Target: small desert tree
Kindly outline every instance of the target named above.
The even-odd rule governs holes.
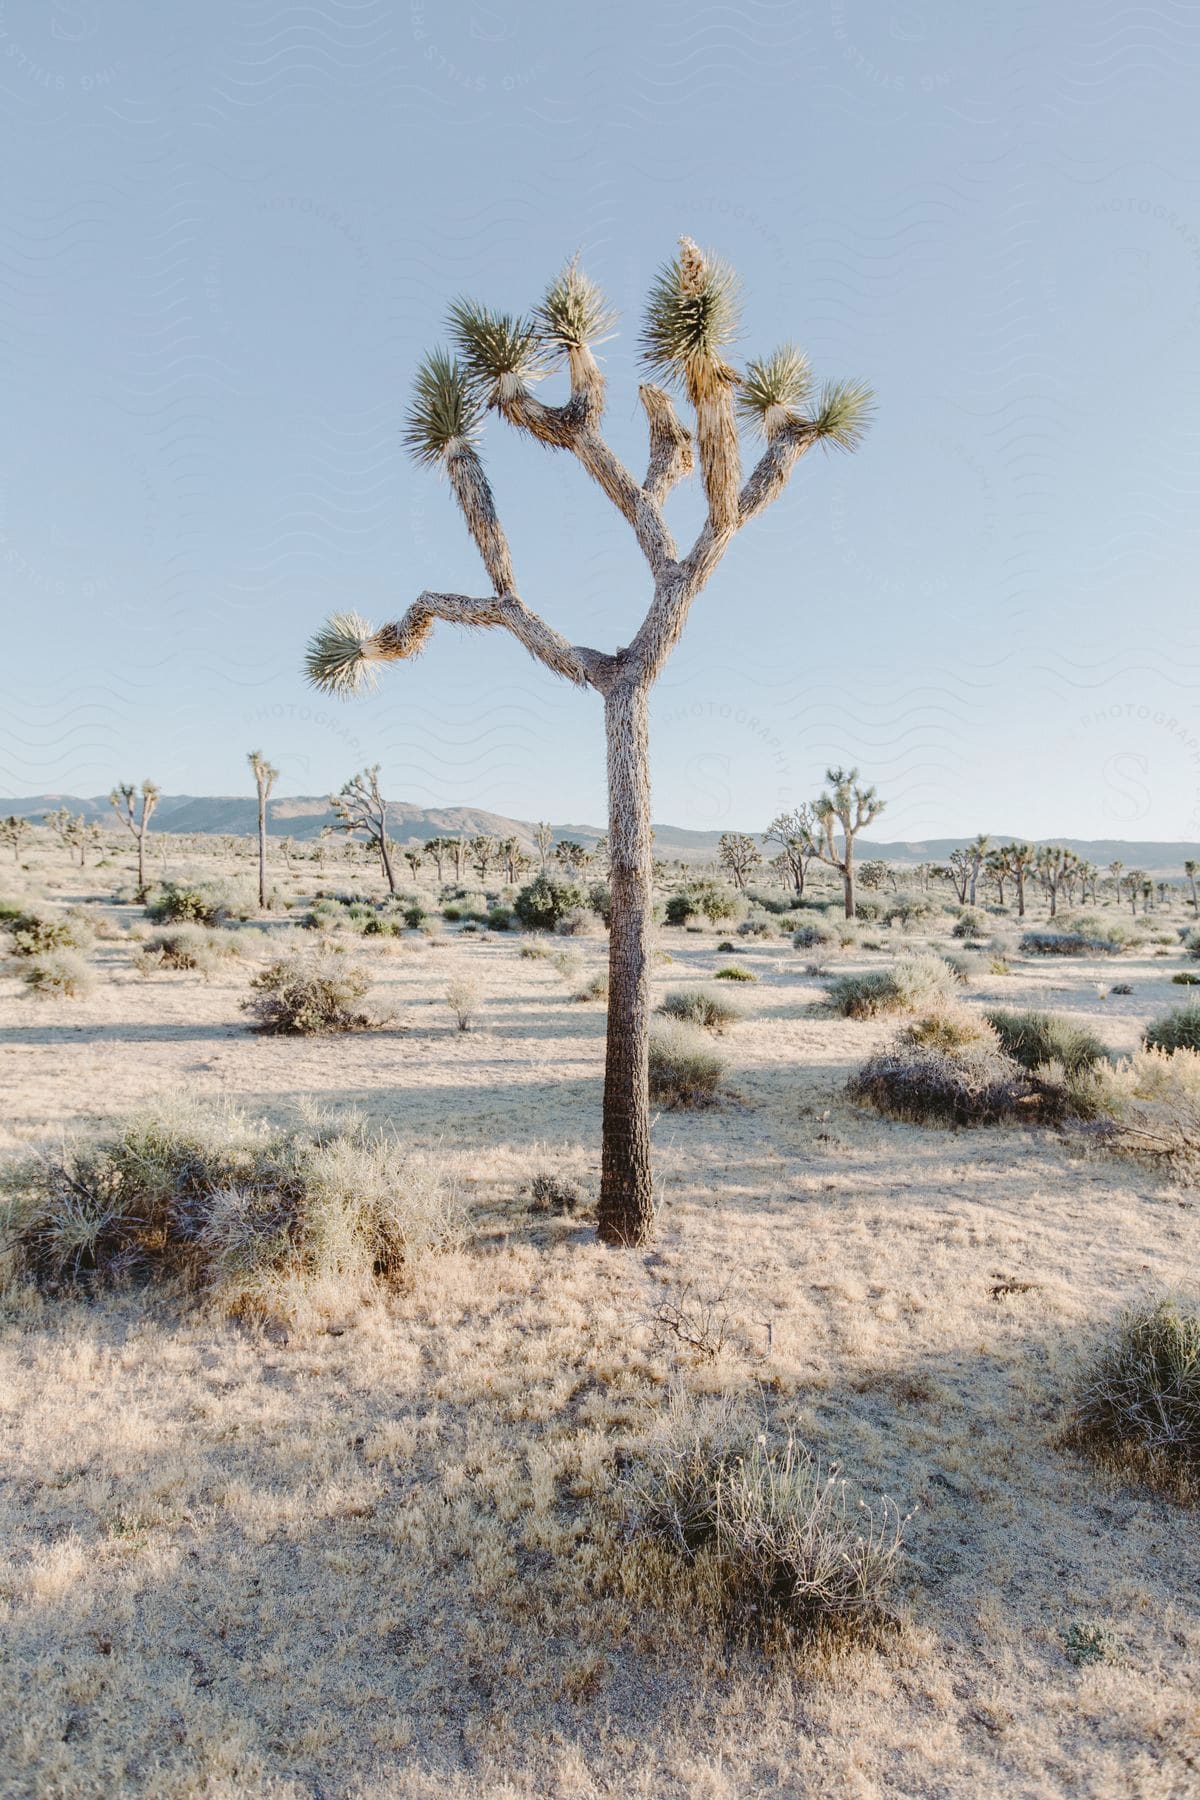
[[[387,830],[387,803],[382,794],[379,782],[380,765],[376,764],[365,769],[351,778],[336,795],[331,796],[331,804],[337,816],[338,827],[352,837],[360,832],[365,836],[368,847],[379,855],[382,869],[390,893],[395,893],[396,885]]]
[[[573,840],[563,839],[554,847],[553,858],[566,876],[572,878],[578,876],[585,865],[586,853],[582,844]]]
[[[475,868],[481,881],[485,881],[491,865],[499,853],[499,844],[494,836],[487,834],[478,834],[470,839],[468,848]]]
[[[780,813],[770,823],[763,835],[764,843],[779,845],[779,854],[774,860],[789,877],[798,897],[803,896],[809,863],[817,853],[818,822],[812,804],[805,802],[798,808]]]
[[[1027,842],[1015,840],[1002,848],[1017,888],[1018,916],[1024,919],[1026,911],[1026,879],[1036,866],[1037,854],[1035,847]]]
[[[0,840],[12,848],[14,862],[19,862],[22,846],[32,834],[32,826],[28,818],[16,815],[9,815],[0,821]]]
[[[1195,913],[1200,917],[1200,894],[1198,894],[1198,877],[1200,877],[1200,862],[1190,859],[1185,861],[1183,867],[1185,875],[1189,883],[1191,902]]]
[[[989,835],[981,833],[967,846],[965,852],[968,869],[967,903],[972,906],[976,905],[978,880],[985,865],[991,842]]]
[[[426,590],[399,621],[376,631],[356,614],[336,616],[314,638],[307,658],[310,677],[325,691],[352,690],[381,661],[413,656],[438,621],[507,630],[552,672],[603,698],[607,744],[611,904],[608,1016],[598,1228],[606,1242],[638,1243],[648,1235],[653,1218],[648,1079],[652,865],[648,731],[648,696],[684,629],[691,606],[723,559],[738,531],[779,498],[803,454],[819,443],[853,449],[864,431],[871,396],[858,384],[828,385],[813,404],[808,361],[790,345],[738,371],[727,358],[739,326],[736,280],[730,270],[686,237],[651,289],[641,343],[646,372],[679,388],[692,408],[707,514],[690,551],[678,552],[663,507],[673,487],[693,469],[693,437],[665,388],[649,382],[639,390],[649,432],[649,461],[641,481],[628,471],[600,432],[607,385],[593,351],[615,322],[603,296],[574,261],[554,280],[530,315],[519,318],[461,299],[449,311],[457,357],[436,351],[419,369],[406,440],[418,463],[444,471],[487,571],[491,590],[481,598]],[[631,527],[649,568],[654,593],[641,625],[613,653],[572,644],[525,604],[475,441],[488,410],[544,446],[571,452]],[[571,390],[564,404],[551,406],[535,396],[532,385],[550,369],[565,365]],[[743,481],[738,413],[766,442],[752,473]]]
[[[269,798],[279,773],[263,756],[258,750],[248,753],[248,761],[256,782],[257,796],[258,864],[258,902],[260,909],[265,909],[267,902],[266,871],[267,855],[267,807]]]
[[[1056,917],[1059,896],[1074,872],[1077,859],[1074,852],[1065,847],[1045,845],[1037,851],[1034,864],[1035,873],[1048,899],[1050,918]]]
[[[539,855],[541,871],[545,872],[553,843],[553,829],[549,821],[538,821],[535,827],[534,834],[534,841]]]
[[[448,852],[448,840],[440,835],[427,840],[425,847],[426,853],[434,863],[437,882],[440,888],[443,881],[443,874],[445,859]]]
[[[75,816],[68,807],[63,806],[43,815],[43,823],[54,833],[63,849],[68,851],[72,848],[75,831]]]
[[[506,881],[511,885],[515,883],[523,857],[522,847],[518,838],[511,835],[502,840],[499,849],[504,864]]]
[[[826,778],[829,786],[813,805],[820,832],[817,854],[819,859],[840,872],[843,880],[845,917],[851,920],[855,915],[855,880],[854,847],[858,833],[878,816],[886,803],[878,798],[875,787],[862,787],[857,768],[847,770],[839,767],[827,769]],[[841,850],[836,844],[836,833],[841,830]]]
[[[134,837],[137,850],[138,898],[144,898],[146,891],[145,861],[146,841],[150,821],[160,797],[159,789],[151,780],[144,780],[139,794],[135,784],[121,784],[109,794],[110,802],[117,816]]]
[[[740,891],[744,889],[751,871],[762,862],[762,856],[752,837],[742,833],[728,832],[721,835],[718,846],[718,864],[731,874],[736,888]]]
[[[414,882],[418,882],[419,872],[425,859],[424,848],[416,843],[406,847],[403,853],[405,862],[407,863]]]

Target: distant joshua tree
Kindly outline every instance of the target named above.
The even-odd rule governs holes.
[[[746,834],[729,832],[721,835],[718,846],[718,863],[731,874],[736,888],[740,891],[745,889],[750,872],[762,862],[762,855],[752,837]]]
[[[515,883],[518,871],[524,859],[520,839],[510,835],[500,843],[500,854],[504,863],[506,880],[510,885]]]
[[[448,851],[449,840],[438,835],[426,841],[425,848],[426,854],[434,863],[438,885],[442,885],[444,864]]]
[[[408,865],[414,882],[418,879],[420,869],[425,859],[423,846],[413,844],[406,847],[403,853],[404,859]]]
[[[331,800],[337,819],[338,828],[350,835],[361,832],[365,835],[368,847],[377,851],[390,894],[397,891],[387,831],[387,803],[382,795],[379,782],[380,765],[376,764],[353,776]]]
[[[267,904],[266,870],[267,856],[267,807],[269,798],[279,773],[263,756],[258,750],[248,753],[248,761],[256,781],[257,797],[258,863],[258,902],[260,909],[265,909]]]
[[[535,825],[534,840],[539,855],[541,871],[545,871],[550,855],[553,842],[553,829],[548,821],[540,821]]]
[[[150,821],[161,795],[158,788],[151,780],[144,780],[139,794],[135,784],[119,784],[109,795],[110,802],[118,817],[134,837],[137,848],[137,891],[139,900],[145,897],[147,886],[145,872],[146,841]]]
[[[1049,900],[1049,916],[1053,919],[1056,915],[1060,891],[1066,889],[1076,872],[1077,857],[1070,849],[1059,846],[1042,846],[1037,851],[1034,864],[1035,872]]]
[[[813,805],[821,835],[817,852],[819,859],[838,871],[843,877],[845,918],[855,917],[855,882],[854,845],[858,833],[877,818],[885,804],[878,796],[874,787],[864,788],[859,782],[858,768],[847,770],[839,767],[827,770],[826,777],[829,787]],[[842,835],[842,849],[838,851],[834,835],[839,828]]]
[[[645,368],[680,388],[692,407],[707,516],[690,551],[681,556],[665,520],[663,505],[674,486],[694,469],[693,439],[665,388],[646,384],[639,391],[649,430],[649,463],[641,482],[629,472],[600,433],[606,386],[593,349],[610,334],[615,319],[603,296],[574,261],[555,279],[529,317],[513,317],[461,299],[449,311],[457,359],[437,351],[421,365],[406,443],[419,462],[444,471],[489,575],[491,591],[482,598],[424,591],[399,621],[376,631],[355,614],[335,616],[311,643],[308,660],[310,678],[324,690],[347,691],[358,685],[374,663],[414,655],[436,622],[506,629],[552,672],[603,697],[607,737],[611,906],[608,1019],[598,1229],[604,1241],[635,1244],[648,1237],[654,1216],[648,1086],[652,885],[648,696],[685,627],[691,605],[722,561],[739,529],[760,515],[783,492],[800,458],[818,442],[853,449],[865,428],[871,397],[861,385],[829,385],[813,405],[807,359],[789,346],[738,371],[725,355],[738,333],[737,285],[732,272],[686,237],[651,289],[642,338]],[[611,653],[571,644],[525,605],[475,442],[489,409],[545,446],[570,451],[629,524],[650,569],[654,595],[642,623],[624,645]],[[570,397],[557,407],[536,398],[531,383],[565,363]],[[750,477],[743,482],[738,412],[766,441]]]
[[[481,881],[485,881],[489,870],[499,853],[499,842],[494,836],[487,834],[478,834],[470,839],[468,849],[472,860]]]
[[[555,861],[567,876],[574,877],[578,875],[585,865],[586,854],[583,845],[573,840],[562,839],[554,848],[553,856]]]
[[[1200,916],[1200,895],[1198,895],[1198,877],[1200,877],[1200,862],[1190,859],[1183,864],[1184,873],[1189,883],[1191,901],[1195,915]]]
[[[9,845],[12,849],[14,862],[19,862],[22,844],[32,835],[32,825],[27,818],[15,815],[10,815],[0,821],[0,840]]]
[[[763,842],[780,846],[775,862],[791,881],[797,896],[803,897],[809,862],[817,855],[819,826],[815,810],[810,803],[805,802],[795,809],[777,814],[763,834]]]

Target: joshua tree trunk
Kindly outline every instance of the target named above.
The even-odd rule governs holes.
[[[1015,872],[1017,885],[1018,905],[1018,915],[1022,920],[1025,916],[1025,893],[1024,872],[1019,867]]]
[[[855,878],[852,848],[847,844],[843,869],[844,899],[844,909],[846,920],[854,919],[856,915],[855,886]]]
[[[390,847],[385,827],[380,833],[379,846],[383,870],[390,894],[396,894],[396,884],[390,852]]]
[[[267,854],[266,835],[266,797],[260,791],[258,813],[258,898],[260,911],[266,908],[266,858]]]
[[[618,680],[605,699],[607,749],[611,904],[608,1019],[602,1141],[602,1168],[598,1220],[600,1235],[608,1241],[639,1242],[648,1234],[653,1218],[648,1091],[649,1015],[649,949],[652,914],[652,868],[647,691],[641,684]]]

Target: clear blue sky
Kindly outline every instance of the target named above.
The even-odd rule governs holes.
[[[857,458],[808,459],[785,500],[738,542],[698,607],[653,702],[654,817],[693,828],[758,827],[780,806],[814,794],[829,760],[856,762],[888,799],[888,837],[977,831],[1200,839],[1200,640],[1196,588],[1200,446],[1200,142],[1194,128],[1200,13],[1191,5],[1001,4],[640,0],[587,8],[525,0],[219,0],[160,7],[124,0],[3,0],[0,31],[5,197],[0,222],[0,568],[6,615],[0,695],[0,793],[93,792],[151,773],[167,792],[246,792],[245,751],[260,746],[283,770],[280,792],[321,793],[376,760],[394,797],[596,823],[605,815],[599,702],[556,683],[501,634],[470,637],[443,626],[420,661],[387,669],[377,698],[345,706],[314,699],[299,674],[304,640],[328,611],[351,606],[382,622],[428,585],[482,593],[484,579],[443,484],[406,461],[397,439],[410,375],[460,290],[520,309],[576,247],[624,313],[623,334],[607,347],[611,438],[632,463],[643,461],[635,347],[641,295],[682,231],[721,251],[744,275],[746,352],[797,340],[822,374],[866,376],[878,390],[878,423]],[[486,451],[525,597],[570,636],[608,647],[627,640],[649,596],[630,533],[577,467],[491,425]],[[698,509],[686,492],[674,506],[682,536]]]

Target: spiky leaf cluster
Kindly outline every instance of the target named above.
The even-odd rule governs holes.
[[[579,267],[574,258],[549,285],[533,316],[542,344],[554,356],[596,344],[612,333],[618,316],[609,306],[602,291]]]
[[[751,360],[747,365],[738,395],[738,408],[745,420],[769,438],[777,426],[796,413],[810,395],[812,384],[811,370],[807,357],[791,344],[781,347],[765,358]]]
[[[373,683],[370,650],[375,633],[370,624],[356,612],[333,614],[311,639],[306,651],[305,663],[308,677],[317,688],[327,693],[347,695]]]
[[[478,435],[483,406],[477,387],[457,360],[440,350],[428,354],[420,365],[415,379],[413,394],[402,436],[406,447],[418,463],[429,465],[439,463],[453,447],[473,442]]]
[[[463,298],[452,303],[448,315],[448,324],[456,349],[469,377],[481,387],[489,401],[510,384],[533,380],[543,373],[545,365],[537,328],[532,320],[493,310],[483,305]]]
[[[727,381],[734,373],[725,364],[720,353],[735,338],[739,324],[738,281],[734,271],[722,261],[702,254],[688,239],[682,240],[680,254],[661,269],[651,288],[641,337],[642,358],[646,366],[665,379],[703,388],[713,376]]]
[[[841,381],[826,384],[822,390],[814,422],[819,438],[847,451],[857,448],[869,425],[874,405],[874,396],[870,388],[861,382]]]

